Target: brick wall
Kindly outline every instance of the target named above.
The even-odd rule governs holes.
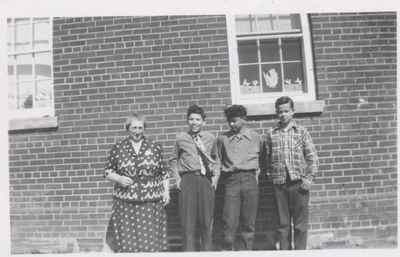
[[[360,237],[365,239],[364,244],[369,243],[368,238],[394,240],[397,229],[397,197],[396,112],[396,14],[380,13],[361,13],[359,14],[333,14],[311,15],[311,19],[318,90],[318,97],[325,100],[326,107],[324,112],[311,127],[318,149],[321,161],[320,178],[317,179],[312,201],[314,205],[311,221],[311,228],[316,231],[331,231],[338,237]]]
[[[196,103],[204,107],[207,113],[207,129],[215,134],[227,129],[222,110],[230,102],[229,65],[225,16],[157,16],[153,17],[106,17],[56,18],[53,25],[55,110],[59,120],[59,128],[52,130],[24,131],[9,132],[11,239],[13,252],[23,252],[26,239],[67,239],[78,244],[80,250],[100,251],[111,207],[111,184],[102,178],[105,158],[114,141],[124,136],[123,121],[130,112],[137,111],[146,114],[149,122],[147,134],[164,146],[165,158],[170,158],[176,133],[186,129],[185,112],[188,105]],[[313,188],[312,198],[311,231],[318,239],[323,235],[334,239],[360,237],[363,241],[376,242],[380,239],[396,242],[397,219],[396,192],[396,69],[396,17],[393,13],[367,14],[314,14],[310,16],[316,73],[318,99],[324,99],[327,106],[321,115],[299,117],[301,123],[309,128],[317,147],[321,161],[320,175]],[[265,239],[271,235],[276,218],[269,184],[262,178],[259,211],[257,222],[257,248],[266,249]],[[173,199],[167,210],[171,250],[178,250],[181,242],[175,191]],[[250,121],[250,126],[263,134],[274,122],[272,116]],[[221,204],[216,205],[216,231],[220,231]],[[217,202],[221,203],[222,198],[220,189],[217,193]],[[315,246],[317,240],[311,238],[310,246]]]

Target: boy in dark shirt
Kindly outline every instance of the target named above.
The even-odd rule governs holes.
[[[224,177],[225,188],[223,213],[224,237],[224,250],[233,250],[233,247],[236,231],[241,220],[241,249],[252,250],[255,230],[255,224],[258,202],[258,182],[260,155],[262,148],[262,141],[260,135],[254,131],[246,127],[247,112],[244,106],[238,105],[233,105],[225,110],[225,115],[231,130],[222,134],[217,139],[218,158],[221,162],[221,170]]]

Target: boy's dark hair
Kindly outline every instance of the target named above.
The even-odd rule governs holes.
[[[187,118],[189,118],[189,116],[193,113],[201,115],[202,119],[205,120],[206,116],[204,111],[203,108],[202,108],[195,104],[194,104],[190,106],[187,111]]]
[[[278,108],[280,105],[290,103],[290,106],[293,111],[294,109],[294,103],[292,99],[290,97],[286,96],[281,96],[283,97],[278,98],[275,103],[275,110],[278,110]]]
[[[230,106],[224,110],[225,115],[227,119],[227,120],[231,120],[233,118],[238,117],[243,118],[245,119],[247,115],[247,111],[245,107],[241,105],[232,105]]]

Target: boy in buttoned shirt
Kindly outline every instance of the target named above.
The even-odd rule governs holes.
[[[260,135],[246,126],[247,114],[246,108],[241,105],[233,105],[225,109],[225,114],[230,130],[218,136],[217,140],[218,158],[221,162],[221,169],[224,180],[224,202],[222,219],[223,223],[223,248],[226,250],[234,250],[234,244],[236,231],[240,224],[241,229],[240,233],[241,237],[241,242],[239,249],[248,250],[252,250],[254,238],[256,216],[258,204],[258,179],[262,148],[263,143]]]
[[[309,133],[306,128],[297,124],[293,119],[294,111],[294,103],[292,99],[286,96],[277,99],[275,103],[276,114],[279,120],[276,126],[267,133],[265,146],[267,173],[267,177],[273,182],[273,190],[279,218],[278,235],[278,240],[281,250],[299,249],[306,249],[307,242],[309,191],[314,177],[317,171],[318,161],[317,153]],[[292,237],[292,230],[294,234]]]
[[[196,227],[199,223],[200,236],[200,250],[212,250],[212,232],[215,189],[218,182],[219,174],[218,160],[216,160],[216,143],[215,138],[211,133],[201,130],[205,124],[206,116],[203,109],[196,105],[191,105],[187,111],[187,115],[188,131],[177,135],[175,147],[175,155],[176,165],[175,176],[177,180],[177,185],[180,190],[179,195],[179,210],[181,222],[183,230],[183,251],[196,251],[195,247],[199,238],[196,238]]]

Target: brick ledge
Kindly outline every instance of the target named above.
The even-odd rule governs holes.
[[[58,126],[58,118],[55,116],[49,117],[51,116],[46,116],[48,117],[25,118],[21,119],[13,119],[9,120],[9,131],[27,130],[34,129],[42,129],[57,128]]]
[[[296,101],[295,104],[295,114],[312,113],[319,113],[323,112],[324,107],[326,103],[322,100],[317,100],[313,101]],[[263,104],[247,104],[243,105],[247,108],[248,115],[251,116],[271,115],[275,115],[275,108],[274,103],[267,103]]]

